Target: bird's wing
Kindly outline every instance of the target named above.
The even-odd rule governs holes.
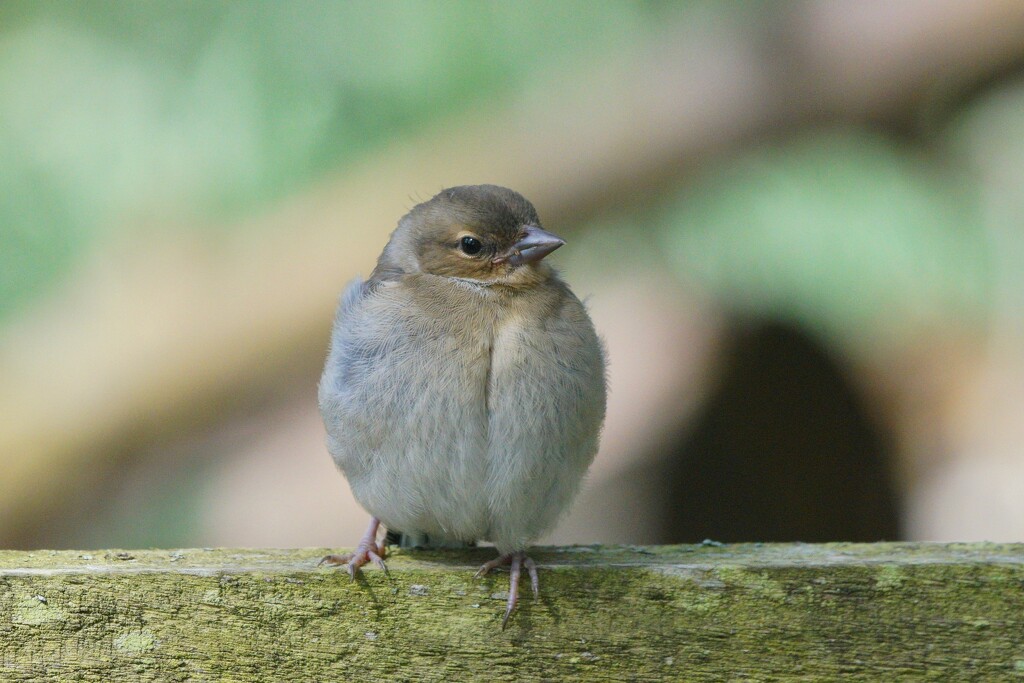
[[[342,381],[342,375],[343,359],[345,354],[346,324],[358,304],[367,294],[369,290],[362,278],[356,277],[348,283],[340,299],[336,310],[328,355],[319,388],[320,401],[322,406],[326,397],[338,388],[338,384]]]
[[[354,304],[364,297],[368,290],[368,288],[362,278],[357,276],[348,283],[341,297],[336,311],[335,320],[336,323],[348,314]]]

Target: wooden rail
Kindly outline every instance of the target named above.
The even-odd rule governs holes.
[[[0,680],[296,680],[691,680],[1024,680],[1024,545],[968,544],[774,544],[706,545],[695,546],[538,548],[532,553],[541,568],[541,600],[534,602],[527,591],[507,630],[499,629],[508,574],[473,579],[474,568],[494,554],[488,549],[452,552],[396,551],[389,560],[390,575],[370,567],[356,583],[340,570],[315,566],[325,549],[284,550],[0,551]]]

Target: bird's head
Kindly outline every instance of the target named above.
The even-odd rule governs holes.
[[[420,272],[441,276],[458,278],[484,284],[502,284],[512,286],[528,286],[543,279],[548,272],[541,262],[544,257],[565,243],[563,239],[542,229],[535,207],[517,192],[499,186],[480,185],[455,187],[444,190],[428,201],[418,205],[402,218],[389,246],[396,252],[392,255],[407,262],[412,258]]]

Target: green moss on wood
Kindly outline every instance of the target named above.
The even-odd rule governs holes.
[[[534,603],[527,592],[507,631],[499,630],[508,574],[472,579],[472,573],[493,552],[398,552],[389,559],[390,576],[371,568],[355,583],[342,571],[315,566],[324,549],[289,551],[209,550],[0,553],[0,680],[364,680],[557,679],[640,680],[916,680],[1024,680],[1024,546],[984,544],[757,545],[539,548],[533,555],[541,567],[542,598]]]

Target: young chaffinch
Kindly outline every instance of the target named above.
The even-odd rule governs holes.
[[[384,546],[376,541],[379,525],[430,539],[431,543],[491,541],[500,555],[480,568],[479,576],[504,563],[511,564],[511,582],[503,628],[516,605],[521,567],[526,566],[535,595],[539,592],[535,564],[525,554],[526,546],[551,528],[571,503],[596,452],[607,400],[603,346],[582,303],[542,259],[565,242],[542,228],[534,206],[515,191],[492,185],[451,187],[413,208],[399,222],[369,279],[351,281],[342,297],[334,324],[330,349],[319,388],[319,405],[328,435],[328,450],[347,478],[357,501],[373,516],[368,531],[353,554],[323,558],[330,564],[346,564],[351,575],[370,560],[383,567]]]

